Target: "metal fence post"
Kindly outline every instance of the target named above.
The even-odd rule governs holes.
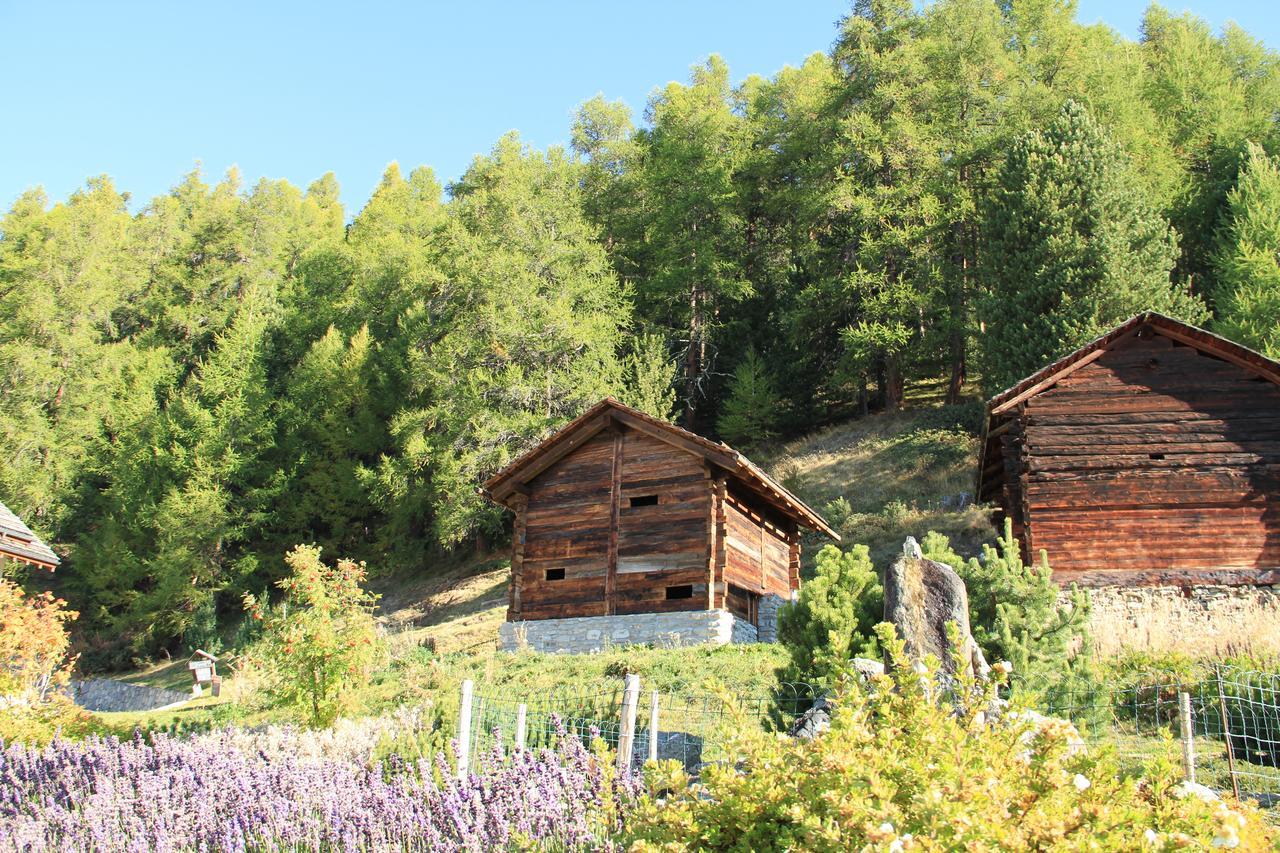
[[[648,760],[657,762],[658,756],[659,714],[659,690],[653,690],[651,696],[651,701],[649,727]]]
[[[468,772],[471,741],[472,708],[473,700],[473,680],[467,679],[462,682],[461,691],[461,700],[458,727],[458,744],[459,752],[457,766],[459,778],[465,778]]]
[[[527,725],[527,705],[524,703],[519,703],[517,711],[517,716],[515,734],[515,751],[520,752],[524,751],[526,745]]]
[[[1224,739],[1225,739],[1229,773],[1235,798],[1239,800],[1240,796],[1239,783],[1235,769],[1234,752],[1231,735],[1230,725],[1220,665],[1215,664],[1215,672]]]
[[[625,770],[630,768],[633,749],[639,690],[639,676],[634,674],[627,674],[621,708],[621,726],[619,739],[617,760],[619,769]]]
[[[1180,716],[1182,748],[1185,779],[1193,785],[1196,781],[1196,776],[1193,720],[1189,692],[1181,691],[1178,696]]]

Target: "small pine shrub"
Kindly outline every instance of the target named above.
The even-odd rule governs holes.
[[[1007,660],[1028,684],[1054,688],[1070,676],[1085,677],[1089,659],[1088,616],[1089,603],[1085,593],[1073,587],[1069,602],[1059,602],[1060,588],[1053,579],[1047,555],[1042,551],[1039,565],[1025,565],[1010,521],[1006,520],[1004,532],[995,545],[985,544],[980,557],[964,560],[952,550],[946,537],[931,531],[920,544],[925,557],[950,565],[962,577],[968,591],[971,631],[989,661]]]
[[[780,674],[784,681],[801,682],[824,682],[845,667],[853,656],[878,657],[878,649],[873,629],[883,618],[883,589],[865,545],[855,545],[846,552],[828,544],[817,554],[815,578],[803,584],[797,602],[783,607],[779,615],[778,636],[790,653],[791,661]]]

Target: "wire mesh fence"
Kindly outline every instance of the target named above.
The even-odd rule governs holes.
[[[693,774],[707,764],[725,760],[725,727],[732,721],[758,726],[764,731],[783,731],[811,706],[821,691],[812,684],[782,682],[765,694],[743,694],[692,686],[657,691],[641,689],[635,717],[635,731],[632,749],[633,763],[640,764],[650,756],[678,761]],[[487,685],[473,691],[472,733],[468,751],[471,758],[497,747],[507,751],[516,745],[523,705],[523,746],[534,749],[552,745],[556,736],[556,723],[585,742],[597,737],[615,751],[619,748],[622,729],[624,682],[620,679],[546,690],[530,696],[517,696],[499,687]]]
[[[1160,755],[1178,756],[1183,741],[1190,741],[1196,781],[1220,791],[1234,792],[1269,805],[1280,803],[1280,674],[1218,666],[1198,677],[1158,672],[1120,684],[1013,683],[1007,697],[1049,715],[1072,720],[1089,743],[1110,745],[1133,769]],[[823,689],[813,684],[783,683],[762,694],[742,694],[689,685],[656,691],[641,687],[633,716],[632,762],[638,766],[651,756],[679,761],[692,774],[706,765],[727,760],[726,743],[729,725],[754,725],[765,731],[784,731],[822,695]],[[553,745],[559,725],[586,741],[598,737],[616,751],[621,744],[624,726],[624,680],[612,679],[517,696],[500,685],[483,685],[474,692],[469,757],[499,747],[505,751],[514,748],[523,715],[523,746],[534,749]],[[1188,695],[1189,726],[1184,724],[1178,695]]]
[[[1192,743],[1196,781],[1216,789],[1257,799],[1269,805],[1280,798],[1280,674],[1219,665],[1199,676],[1153,673],[1119,685],[1015,684],[1011,693],[1049,715],[1067,718],[1076,724],[1087,741],[1110,744],[1122,758],[1136,764],[1177,749],[1183,739]],[[1189,701],[1189,729],[1184,725],[1179,706],[1179,694],[1186,693]]]

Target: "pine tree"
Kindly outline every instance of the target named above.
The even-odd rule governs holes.
[[[1219,333],[1274,358],[1280,357],[1280,163],[1255,144],[1250,144],[1235,187],[1227,196],[1228,219],[1213,260],[1215,277],[1212,293],[1216,316],[1214,327]]]
[[[717,422],[717,429],[726,441],[749,448],[763,444],[777,437],[781,397],[766,364],[752,347],[735,370],[728,389],[728,394]]]
[[[856,656],[875,658],[880,656],[873,626],[883,621],[883,590],[865,545],[854,545],[847,552],[828,544],[817,554],[815,577],[803,584],[797,602],[783,607],[779,614],[778,638],[787,648],[792,660],[781,674],[784,680],[795,682],[825,682],[845,671],[850,659]]]
[[[1169,281],[1176,256],[1176,238],[1166,222],[1145,203],[1122,153],[1081,105],[1069,101],[1047,128],[1030,132],[1014,145],[983,208],[983,277],[987,292],[982,313],[987,329],[984,346],[984,379],[990,390],[999,390],[1135,314],[1150,308],[1197,323],[1207,316],[1202,304]]]
[[[1088,662],[1088,599],[1084,592],[1072,587],[1069,602],[1060,602],[1060,587],[1053,579],[1047,555],[1042,550],[1038,564],[1028,565],[1022,560],[1021,545],[1013,534],[1011,521],[1006,519],[1004,532],[995,545],[984,544],[981,556],[964,561],[951,549],[946,536],[930,531],[921,544],[924,557],[952,566],[965,583],[968,592],[971,629],[988,662],[1009,661],[1020,678],[1036,682],[1056,682]]]

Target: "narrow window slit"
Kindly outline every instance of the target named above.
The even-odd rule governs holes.
[[[693,597],[693,585],[666,586],[666,599],[670,600],[689,599]]]
[[[629,499],[629,507],[653,506],[658,504],[658,495],[645,495],[643,496],[634,496]]]
[[[545,573],[546,580],[550,581],[553,580],[563,580],[566,576],[566,570],[563,568],[554,568],[550,569],[547,569]]]

